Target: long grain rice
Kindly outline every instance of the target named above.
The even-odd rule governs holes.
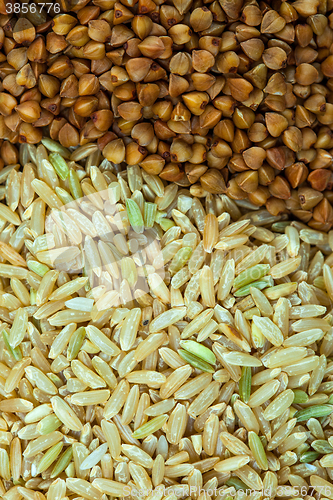
[[[72,497],[101,500],[106,496],[140,498],[133,489],[149,489],[148,500],[177,500],[180,485],[186,498],[210,500],[210,489],[219,488],[216,499],[230,499],[230,487],[252,489],[251,500],[258,500],[263,489],[271,500],[280,493],[290,498],[292,488],[305,488],[333,499],[328,480],[332,480],[332,422],[333,286],[331,236],[286,219],[285,215],[274,216],[243,201],[210,194],[203,198],[193,198],[191,189],[168,183],[136,166],[115,165],[105,160],[94,142],[70,151],[45,138],[42,146],[22,145],[23,173],[17,165],[7,166],[1,171],[0,238],[0,477],[0,495],[7,500],[46,500],[59,500]],[[162,5],[161,16],[176,15],[171,5]],[[244,21],[256,5],[243,7]],[[326,15],[313,10],[313,17]],[[167,494],[161,488],[171,486]]]

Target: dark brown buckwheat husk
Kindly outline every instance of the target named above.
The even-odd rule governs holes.
[[[1,166],[17,163],[16,143],[37,144],[45,134],[68,148],[97,141],[99,148],[111,162],[142,166],[147,172],[190,189],[193,196],[204,197],[208,193],[226,193],[250,209],[264,205],[272,215],[289,212],[314,229],[328,231],[333,225],[332,193],[333,59],[331,48],[333,40],[333,1],[310,0],[257,2],[253,1],[129,0],[60,0],[61,13],[31,12],[27,14],[6,14],[4,3],[0,3],[0,110]]]

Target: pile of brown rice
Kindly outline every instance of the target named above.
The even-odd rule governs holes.
[[[333,359],[333,255],[333,237],[262,210],[248,212],[246,202],[235,202],[222,195],[209,195],[204,199],[193,198],[188,190],[169,184],[133,165],[125,169],[104,159],[95,145],[88,144],[72,152],[47,139],[40,146],[21,145],[20,165],[8,165],[0,174],[2,201],[0,205],[0,331],[0,496],[7,500],[106,500],[109,496],[155,500],[185,498],[196,500],[275,497],[317,499],[319,495],[333,500]]]

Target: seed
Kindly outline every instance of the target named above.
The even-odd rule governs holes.
[[[312,442],[311,447],[314,448],[315,451],[321,454],[329,454],[333,452],[333,448],[331,446],[327,441],[318,439]]]
[[[131,225],[134,231],[139,234],[143,232],[144,228],[144,223],[142,215],[140,209],[134,200],[126,200],[126,205],[128,217]]]
[[[263,264],[259,264],[249,268],[240,273],[234,281],[233,285],[236,290],[254,281],[258,280],[267,274],[269,270],[269,265]]]
[[[111,37],[112,32],[109,23],[105,20],[92,20],[88,22],[88,35],[93,41],[104,43],[108,41]]]
[[[72,447],[68,447],[59,458],[53,468],[51,474],[51,478],[55,478],[56,477],[64,470],[65,470],[71,461],[73,454]]]
[[[75,359],[83,343],[83,342],[85,335],[85,331],[84,327],[81,327],[72,335],[68,346],[67,357],[70,361],[71,360]]]
[[[62,180],[65,180],[68,176],[69,175],[69,171],[68,167],[66,163],[60,154],[56,153],[52,153],[49,155],[49,159],[54,168],[58,175]]]
[[[225,195],[203,193],[205,204],[186,186],[168,183],[157,174],[135,164],[126,167],[104,160],[96,143],[87,143],[73,151],[43,138],[48,148],[23,144],[19,153],[5,145],[4,156],[26,164],[22,175],[27,195],[14,196],[21,177],[15,167],[5,170],[7,190],[2,205],[1,277],[10,279],[1,294],[3,356],[0,365],[0,385],[5,396],[0,403],[2,418],[0,472],[4,478],[21,477],[11,453],[23,439],[29,442],[22,453],[27,458],[37,456],[36,479],[50,469],[50,491],[59,488],[59,496],[66,495],[65,487],[89,500],[101,500],[102,491],[123,495],[125,489],[108,477],[119,478],[127,462],[117,461],[123,448],[133,480],[147,483],[182,476],[191,487],[193,477],[211,471],[228,474],[227,487],[262,489],[268,480],[280,487],[284,479],[270,470],[261,478],[251,460],[262,470],[276,469],[278,459],[291,477],[304,473],[304,464],[326,468],[332,465],[331,437],[326,431],[332,408],[329,356],[331,351],[330,320],[326,315],[331,293],[330,248],[331,235],[250,207],[244,197],[239,205]],[[264,163],[289,161],[284,149],[258,147],[259,169],[254,168],[255,151],[237,156],[232,163],[238,171],[258,174]],[[184,133],[175,143],[191,147],[193,166],[201,165],[205,136],[192,144]],[[134,132],[135,139],[155,141],[155,128],[140,122]],[[183,103],[167,110],[171,120],[191,116]],[[12,412],[23,426],[14,440],[8,426]],[[215,162],[226,148],[224,135],[211,152]],[[218,442],[219,425],[223,427],[220,438],[226,451],[221,459],[213,456]],[[194,419],[194,436],[186,437],[188,415]],[[293,211],[301,202],[295,191],[288,201]],[[176,165],[181,184],[190,170]],[[82,434],[79,442],[73,442],[66,429]],[[158,457],[168,458],[164,471],[164,458],[152,460],[150,452],[154,447]],[[305,423],[310,432],[294,428],[297,421]],[[37,168],[28,187],[30,163]],[[170,458],[169,445],[181,447]],[[89,470],[97,487],[85,480]],[[190,460],[192,443],[198,457]],[[211,105],[201,116],[208,120]],[[63,471],[69,477],[65,485],[61,479]],[[141,438],[146,451],[138,453]],[[246,114],[240,109],[236,121]],[[120,139],[126,151],[128,140]],[[45,214],[46,203],[52,211]],[[40,172],[47,177],[41,182]]]
[[[15,109],[19,115],[22,120],[28,123],[33,123],[38,120],[41,114],[41,109],[39,105],[36,101],[25,101],[25,102],[15,107]]]
[[[198,8],[194,10],[191,14],[190,19],[190,23],[195,32],[202,31],[203,31],[209,28],[213,20],[213,15],[210,10],[206,7],[201,7],[203,8]]]
[[[68,159],[70,158],[70,154],[69,150],[68,150],[55,141],[44,136],[41,142],[49,151],[56,153],[59,153],[64,159]]]
[[[10,440],[31,443],[41,431],[64,435],[42,452],[61,442],[74,453],[57,483],[48,482],[49,496],[66,497],[66,488],[90,500],[100,500],[102,493],[124,495],[123,478],[151,489],[150,480],[158,485],[174,479],[190,487],[203,479],[207,491],[213,485],[218,422],[246,442],[254,428],[266,449],[266,440],[280,432],[284,419],[309,408],[330,404],[331,310],[331,257],[333,216],[331,134],[333,107],[331,101],[332,73],[330,5],[319,5],[319,0],[261,4],[224,1],[199,4],[189,0],[169,2],[96,0],[92,6],[84,0],[62,4],[62,12],[28,12],[21,16],[3,15],[0,31],[0,160],[1,180],[0,311],[3,330],[0,375],[2,417],[0,435],[2,442],[0,473],[7,486],[11,481],[22,497],[32,495],[40,478],[48,480],[47,470],[35,475],[41,457],[37,447],[30,480],[14,461]],[[217,477],[218,482],[254,487],[307,483],[305,464],[313,439],[329,440],[329,418],[318,416],[305,421],[310,432],[298,429],[268,454],[269,471],[261,476],[252,462],[232,472],[241,479]],[[217,355],[213,382],[172,411],[172,420],[143,442],[150,455],[159,457],[152,474],[142,465],[119,461],[122,440],[140,446],[131,433],[146,424],[150,409],[166,393],[176,394],[197,378],[197,371],[208,360],[198,357],[203,348]],[[25,410],[50,405],[48,393],[64,402],[74,421],[43,413],[40,421],[26,423]],[[102,452],[106,431],[119,435],[119,446],[112,447],[89,472],[79,470],[88,453]],[[318,489],[332,462],[328,455],[311,464],[311,482]],[[242,365],[254,366],[255,390],[244,389]],[[247,277],[248,270],[257,266],[269,266],[263,275]],[[271,402],[255,392],[270,382]],[[252,457],[246,444],[243,453],[229,449],[222,462],[232,454]],[[195,437],[187,428],[188,413],[194,419]],[[196,349],[193,354],[180,346],[180,339]],[[76,444],[68,430],[82,433]],[[103,405],[112,423],[103,424]],[[115,473],[116,485],[105,488]],[[176,415],[182,425],[173,432]],[[237,395],[254,405],[253,412]],[[284,364],[293,351],[293,363]]]
[[[302,421],[307,420],[310,418],[316,418],[326,416],[330,414],[331,414],[333,407],[330,405],[315,405],[317,406],[312,406],[298,411],[295,415],[297,419],[297,421]]]
[[[66,425],[73,430],[79,429],[80,431],[82,428],[82,424],[81,422],[74,412],[67,403],[58,396],[54,396],[51,400],[52,406],[54,411],[60,420]]]
[[[227,487],[228,486],[233,487],[237,491],[239,490],[246,491],[247,485],[241,480],[237,478],[233,477],[226,482]],[[237,468],[238,470],[238,467]]]
[[[108,143],[103,150],[103,154],[108,160],[113,162],[117,164],[121,163],[125,158],[125,147],[123,142],[121,139],[117,139]]]
[[[43,418],[40,421],[37,425],[37,429],[40,434],[45,435],[43,434],[48,434],[58,429],[62,424],[62,422],[55,416],[57,415],[51,414],[53,415],[48,415]]]
[[[40,473],[46,470],[57,458],[61,451],[63,447],[63,443],[57,443],[52,447],[48,449],[48,450],[38,464],[37,471],[37,473]]]
[[[241,297],[249,295],[251,292],[251,288],[255,288],[261,290],[266,289],[269,285],[270,284],[266,281],[256,281],[252,283],[250,283],[250,284],[240,288],[234,293],[235,297]]]
[[[19,347],[12,348],[12,347],[9,341],[9,332],[5,329],[3,329],[2,332],[2,336],[5,344],[8,350],[15,360],[19,361],[22,359],[22,355],[21,351]]]
[[[316,452],[310,451],[309,451],[301,454],[299,461],[302,463],[309,463],[313,462],[319,458],[320,454]]]
[[[182,346],[185,350],[209,363],[214,365],[216,362],[216,358],[212,351],[206,347],[196,342],[190,340],[180,341],[181,348]]]
[[[248,403],[250,397],[251,391],[251,384],[252,376],[251,367],[247,366],[243,366],[242,369],[242,375],[239,381],[239,392],[241,400],[245,403]]]
[[[162,427],[166,421],[167,421],[168,417],[167,415],[161,415],[152,419],[148,422],[137,429],[136,430],[133,434],[133,438],[140,439],[141,439],[151,434],[152,434]]]
[[[212,373],[214,372],[214,368],[208,363],[204,361],[198,357],[187,351],[181,349],[178,351],[181,358],[183,359],[192,366],[193,366],[204,372]]]
[[[294,398],[293,403],[298,404],[303,404],[307,402],[309,398],[307,394],[304,391],[300,390],[294,390]]]
[[[257,463],[262,470],[267,470],[268,468],[268,462],[266,454],[263,446],[261,441],[259,437],[255,432],[251,431],[250,431],[248,436],[249,446]]]
[[[237,100],[243,102],[241,101],[246,101],[249,97],[250,94],[253,89],[253,86],[246,80],[241,78],[239,79],[229,78],[228,83],[232,97]]]
[[[245,465],[249,462],[250,458],[249,456],[243,455],[238,455],[240,456],[236,456],[229,458],[217,463],[214,468],[217,472],[230,472],[236,470],[237,470]]]

